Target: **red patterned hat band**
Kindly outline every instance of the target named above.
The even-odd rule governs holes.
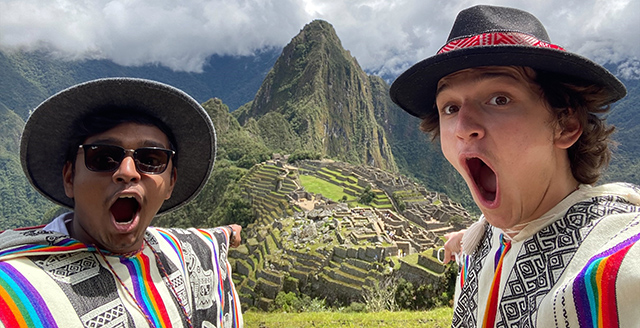
[[[524,45],[536,47],[556,49],[557,50],[566,51],[562,47],[542,41],[530,35],[517,32],[496,32],[492,33],[485,33],[466,38],[456,39],[448,43],[439,50],[438,54],[444,53],[459,49],[481,46],[502,45]]]

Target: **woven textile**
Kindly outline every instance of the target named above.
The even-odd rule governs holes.
[[[610,184],[597,187],[582,186],[550,211],[550,220],[535,227],[527,227],[512,239],[510,251],[505,255],[500,283],[497,312],[494,327],[636,327],[640,319],[640,268],[640,247],[636,242],[640,237],[640,194],[637,186],[625,184]],[[486,224],[485,234],[475,250],[463,259],[466,278],[456,285],[456,303],[452,327],[481,327],[492,280],[494,276],[494,255],[499,251],[501,230]]]
[[[40,228],[7,230],[0,235],[0,321],[6,327],[189,327],[189,320],[194,327],[243,327],[239,298],[232,281],[230,264],[227,260],[228,234],[227,229],[170,229],[148,228],[145,237],[146,243],[142,251],[128,257],[111,255],[105,251],[100,252],[61,233],[45,231]]]

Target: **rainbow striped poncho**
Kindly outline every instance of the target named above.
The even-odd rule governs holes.
[[[6,231],[0,234],[0,322],[6,327],[185,327],[191,323],[193,327],[243,327],[239,298],[232,281],[230,264],[227,260],[228,238],[226,229],[163,229],[149,227],[145,236],[148,245],[140,252],[129,257],[100,255],[94,247],[88,246],[60,233],[45,231],[40,228],[32,228]]]
[[[610,184],[596,187],[583,185],[543,216],[543,220],[529,225],[510,241],[510,247],[505,249],[501,230],[488,224],[484,224],[484,235],[477,245],[469,247],[472,251],[461,260],[462,266],[456,287],[453,327],[638,327],[640,320],[640,246],[637,242],[640,238],[640,187],[628,184]]]

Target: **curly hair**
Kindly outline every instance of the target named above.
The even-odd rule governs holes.
[[[541,92],[540,96],[546,100],[549,109],[556,117],[556,123],[560,128],[564,128],[569,116],[574,114],[583,129],[581,136],[568,150],[572,174],[580,183],[589,184],[595,184],[602,175],[602,170],[608,165],[611,158],[611,148],[616,145],[610,137],[615,128],[607,123],[603,114],[610,110],[609,95],[603,87],[595,85],[571,76],[537,70],[526,67],[511,67],[516,69],[524,79]],[[440,134],[438,109],[434,103],[434,109],[421,118],[420,130],[430,134],[433,142]]]

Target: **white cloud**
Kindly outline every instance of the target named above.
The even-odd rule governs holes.
[[[72,58],[108,58],[122,65],[161,64],[176,70],[200,71],[207,57],[213,54],[224,55],[248,55],[266,47],[282,47],[294,37],[305,24],[316,18],[324,19],[333,25],[345,48],[351,51],[363,68],[381,74],[396,75],[409,65],[434,54],[445,41],[458,11],[478,3],[467,0],[192,0],[0,0],[0,47],[7,49],[17,48],[28,49],[46,48],[60,55]],[[532,12],[544,23],[553,42],[602,63],[613,62],[617,63],[636,60],[640,57],[640,45],[637,41],[640,33],[640,0],[569,0],[565,1],[495,0],[486,3],[516,7]]]
[[[207,57],[213,54],[228,55],[248,55],[264,47],[281,46],[287,43],[310,18],[297,4],[287,0],[249,0],[245,1],[209,0],[186,0],[182,1],[164,0],[88,0],[84,1],[64,0],[0,0],[0,46],[7,48],[34,49],[44,47],[74,58],[80,57],[107,58],[124,65],[138,65],[146,63],[160,63],[176,70],[199,71]]]

